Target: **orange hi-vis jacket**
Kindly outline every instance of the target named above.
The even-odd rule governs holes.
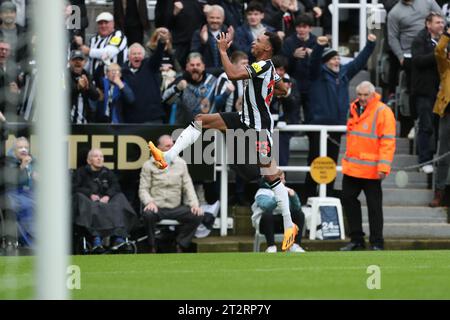
[[[342,170],[344,174],[357,178],[374,179],[379,179],[378,171],[386,174],[390,173],[395,150],[396,140],[396,126],[395,117],[391,109],[380,101],[380,96],[376,93],[374,98],[369,101],[364,111],[359,116],[357,111],[358,105],[358,99],[351,104],[349,116],[347,123],[347,146],[345,156],[342,162]]]

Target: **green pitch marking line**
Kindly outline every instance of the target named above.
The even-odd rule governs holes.
[[[94,256],[73,256],[71,263],[80,267],[81,275],[80,280],[81,290],[70,290],[73,299],[332,299],[450,299],[450,251],[440,251],[326,252],[308,252],[304,254],[226,253],[110,255]],[[33,290],[33,282],[32,257],[0,257],[0,299],[11,299],[32,298]],[[378,283],[374,279],[375,275],[369,266],[375,266],[379,271]],[[368,281],[371,288],[377,283],[380,289],[368,289]]]

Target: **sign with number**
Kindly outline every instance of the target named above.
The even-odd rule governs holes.
[[[336,164],[332,158],[328,157],[318,157],[312,162],[311,167],[311,175],[314,181],[320,184],[327,184],[333,181],[336,177]]]

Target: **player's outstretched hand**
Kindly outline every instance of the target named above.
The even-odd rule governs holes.
[[[229,47],[231,46],[232,42],[228,33],[223,33],[223,32],[219,34],[217,41],[217,45],[219,50],[223,52],[226,52]]]

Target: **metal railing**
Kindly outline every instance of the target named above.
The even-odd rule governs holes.
[[[367,11],[370,10],[380,10],[384,8],[383,5],[378,3],[378,0],[372,0],[372,4],[368,4],[366,0],[360,0],[359,3],[342,3],[338,0],[333,0],[329,7],[332,15],[332,48],[338,51],[339,43],[339,9],[359,9],[360,28],[359,33],[359,52],[363,49],[366,43],[367,27],[367,18],[368,20]]]
[[[215,170],[221,173],[220,210],[220,236],[227,236],[228,203],[228,175],[227,154],[227,150],[223,134],[221,133],[216,136],[219,140],[217,145],[220,150],[218,153],[220,157],[220,165],[216,165]],[[346,132],[346,126],[342,125],[329,126],[321,125],[288,125],[277,130],[284,132],[320,132],[320,156],[327,156],[327,138],[328,132]],[[280,169],[287,172],[310,172],[310,166],[281,166]],[[326,197],[326,184],[320,184],[319,197]],[[342,171],[342,166],[337,166],[337,171]]]

